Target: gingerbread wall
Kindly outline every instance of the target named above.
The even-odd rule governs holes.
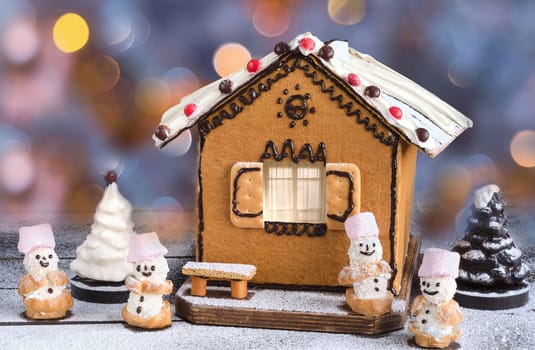
[[[253,282],[265,283],[336,286],[339,269],[348,263],[347,254],[348,240],[343,230],[329,230],[322,237],[294,236],[268,234],[263,229],[241,228],[232,224],[230,218],[230,175],[232,166],[237,162],[258,162],[268,141],[272,141],[280,149],[286,140],[291,139],[298,150],[307,142],[315,151],[321,142],[325,144],[327,163],[354,163],[359,167],[361,174],[361,211],[373,211],[378,222],[385,260],[390,260],[392,250],[389,230],[392,223],[392,183],[397,196],[395,225],[396,229],[395,240],[396,259],[400,272],[407,241],[412,203],[412,186],[415,158],[415,147],[409,147],[381,123],[368,107],[358,105],[357,97],[352,97],[330,76],[331,81],[319,70],[311,69],[310,63],[291,60],[287,64],[295,68],[271,72],[272,81],[268,76],[259,76],[249,85],[234,93],[234,97],[217,106],[199,127],[201,131],[200,159],[198,165],[200,190],[200,207],[197,214],[200,221],[198,228],[198,257],[205,261],[244,263],[257,265],[257,273]],[[284,105],[290,96],[308,94],[307,112],[304,118],[297,120],[288,118]],[[356,117],[349,112],[360,109],[360,119],[369,118],[368,126],[357,123]],[[216,120],[224,109],[233,117]],[[340,108],[340,105],[352,101],[353,108]],[[240,97],[244,94],[252,99],[252,103]],[[333,88],[326,92],[333,82]],[[341,99],[331,98],[340,95]]]

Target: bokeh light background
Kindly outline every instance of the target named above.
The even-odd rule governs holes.
[[[353,47],[374,57],[429,89],[471,118],[476,124],[435,160],[419,155],[416,184],[415,213],[426,231],[452,230],[473,189],[489,182],[497,182],[506,193],[506,199],[518,210],[531,211],[535,206],[535,3],[531,1],[327,0],[308,1],[300,0],[173,1],[111,0],[107,1],[1,0],[0,23],[0,213],[14,215],[35,212],[89,212],[94,210],[103,190],[103,176],[107,170],[116,170],[123,194],[139,209],[193,209],[195,185],[195,147],[187,148],[191,140],[184,138],[173,152],[181,157],[171,157],[154,148],[151,135],[163,112],[186,94],[245,65],[250,57],[260,57],[270,52],[278,41],[288,41],[301,32],[310,31],[324,40],[334,38],[347,39]]]

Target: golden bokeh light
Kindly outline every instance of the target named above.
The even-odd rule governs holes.
[[[54,25],[53,32],[53,40],[58,49],[66,53],[76,52],[85,46],[89,38],[89,28],[87,23],[83,17],[75,13],[66,13],[59,18],[58,18]]]
[[[213,59],[213,64],[215,70],[219,76],[224,77],[246,66],[248,61],[252,58],[249,52],[244,46],[237,43],[226,43],[218,48],[215,53]]]
[[[134,96],[134,102],[138,110],[144,114],[149,115],[158,115],[163,113],[170,105],[170,94],[168,86],[163,80],[155,79],[145,79],[136,85]]]
[[[531,130],[522,130],[514,135],[511,142],[510,148],[510,152],[513,159],[519,166],[526,167],[535,167],[535,131]]]
[[[84,79],[89,87],[95,92],[100,93],[110,91],[117,83],[120,77],[120,69],[119,65],[115,59],[107,55],[98,54],[98,55],[92,56],[82,63],[79,74],[83,74]]]
[[[329,0],[327,6],[328,13],[330,18],[335,22],[339,24],[346,25],[353,25],[359,23],[364,17],[366,13],[366,4],[365,0]]]
[[[443,169],[438,175],[437,186],[437,192],[440,198],[451,203],[462,203],[472,187],[472,183],[469,171],[466,167],[459,165],[453,164]]]
[[[285,4],[279,1],[263,0],[255,8],[252,19],[254,26],[257,32],[267,37],[276,37],[286,32],[289,27],[291,19],[289,10]]]

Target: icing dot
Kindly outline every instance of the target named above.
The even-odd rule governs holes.
[[[191,116],[196,110],[197,109],[197,105],[193,103],[189,104],[187,104],[184,108],[184,113],[186,116],[187,117]]]
[[[227,94],[231,92],[232,90],[232,81],[225,79],[226,80],[222,80],[219,85],[219,91],[224,94]]]
[[[379,97],[381,92],[379,88],[377,86],[371,85],[367,87],[366,88],[364,92],[364,93],[366,96],[375,98]]]
[[[299,41],[299,45],[302,49],[306,51],[310,51],[314,50],[315,46],[315,43],[313,39],[309,38],[304,38]]]
[[[401,119],[403,114],[401,109],[399,107],[393,106],[389,108],[389,112],[394,118],[399,120]]]
[[[378,283],[379,282],[377,278],[375,278],[374,281],[374,283]]]
[[[427,322],[426,318],[425,320],[424,318],[421,322],[422,324],[426,324]]]
[[[361,83],[359,77],[354,73],[349,73],[347,77],[347,80],[350,85],[355,86],[359,86]]]
[[[261,63],[260,60],[256,59],[251,59],[247,64],[247,68],[248,72],[253,73],[257,72],[260,68],[261,67]]]
[[[415,130],[418,138],[421,142],[425,142],[427,141],[429,137],[429,133],[427,129],[423,128],[419,128]]]
[[[277,101],[278,104],[282,104],[283,102],[283,100],[280,96],[277,100]]]
[[[332,47],[328,45],[323,45],[318,52],[318,55],[322,58],[328,61],[334,56],[334,51]]]
[[[282,112],[278,112],[277,115],[278,118],[282,118],[283,116]]]
[[[154,133],[157,138],[163,141],[164,140],[168,138],[170,134],[170,130],[168,126],[164,125],[159,125],[155,130],[155,132]]]
[[[376,287],[374,288],[376,292],[379,292],[379,289],[380,288]]]
[[[286,96],[289,92],[289,90],[288,89],[284,89],[283,92]]]
[[[107,184],[109,185],[113,183],[117,180],[117,174],[113,171],[108,171],[105,176],[104,178]]]
[[[278,55],[280,55],[287,52],[290,49],[288,44],[285,42],[280,42],[276,44],[274,48],[274,52]]]
[[[139,305],[136,310],[136,311],[138,314],[141,313],[142,309],[141,305],[140,307]]]
[[[308,120],[304,120],[303,123],[303,124],[305,127],[309,125],[309,121]]]
[[[51,294],[53,293],[53,289],[52,288],[48,288],[48,293]]]
[[[289,125],[290,128],[294,128],[296,124],[295,121],[292,121]]]

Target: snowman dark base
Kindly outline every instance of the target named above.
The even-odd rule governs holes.
[[[528,283],[524,282],[519,285],[513,286],[509,286],[506,288],[486,288],[479,286],[475,287],[459,284],[454,298],[461,306],[474,309],[489,310],[500,310],[520,307],[528,303],[530,287]]]
[[[129,293],[128,289],[126,289],[124,281],[114,282],[99,281],[90,279],[82,278],[80,276],[76,276],[70,279],[71,285],[71,293],[73,297],[79,300],[95,303],[106,304],[120,304],[128,302]]]

